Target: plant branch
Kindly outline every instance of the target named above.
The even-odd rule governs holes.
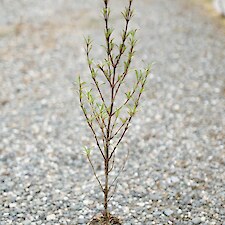
[[[79,87],[80,99],[79,97],[80,101],[80,105],[83,112],[85,116],[87,123],[89,126],[93,134],[97,145],[101,153],[103,158],[105,159],[105,156],[100,146],[100,144],[97,137],[96,133],[91,123],[89,118],[88,117],[86,110],[84,107],[84,105],[82,101],[82,96],[83,94],[82,89],[82,85],[80,81],[78,82],[80,82]]]
[[[100,130],[101,129],[103,137],[103,143],[106,139],[106,136],[104,130],[104,121],[101,125],[101,123],[99,119],[100,118],[99,115],[100,114],[97,114],[95,109],[93,103],[89,102],[90,105],[93,113],[95,117],[96,121],[99,126]]]
[[[141,77],[139,77],[136,83],[134,88],[133,89],[133,90],[130,94],[129,98],[127,98],[125,102],[119,107],[118,106],[117,110],[121,110],[130,100],[130,98],[131,100],[134,94],[135,94],[139,84],[141,80]],[[114,111],[112,115],[115,115],[116,111]]]
[[[98,92],[103,103],[105,108],[107,109],[107,106],[104,98],[101,91],[97,80],[96,79],[97,74],[96,73],[94,69],[92,67],[92,60],[90,58],[90,51],[92,46],[91,45],[90,39],[89,38],[86,42],[87,47],[86,50],[86,54],[88,62],[89,69],[92,76],[92,78],[98,91]]]
[[[105,25],[105,36],[107,48],[108,61],[110,60],[112,66],[114,67],[114,63],[112,55],[112,49],[110,47],[110,37],[112,33],[112,30],[109,29],[109,20],[110,10],[108,6],[108,1],[110,0],[104,0],[103,17],[104,15]],[[111,70],[109,65],[109,75],[111,74]]]
[[[90,155],[87,155],[87,158],[90,164],[95,177],[98,182],[100,187],[103,192],[104,192],[104,189],[99,178],[98,177],[96,173],[96,171],[91,160]]]
[[[129,156],[130,150],[129,148],[128,148],[126,157],[125,157],[123,161],[122,166],[117,175],[112,182],[112,183],[109,187],[109,191],[110,191],[116,181],[118,184],[118,179],[121,174],[123,171],[127,162]],[[112,198],[115,192],[117,185],[116,183],[115,188],[111,196],[109,197]]]
[[[109,157],[110,160],[112,156],[116,150],[118,146],[122,140],[128,129],[130,123],[135,113],[134,111],[133,113],[131,113],[123,132],[117,143],[113,149]],[[149,67],[146,69],[146,73],[145,76],[142,81],[141,86],[141,88],[136,101],[135,104],[134,109],[136,110],[137,106],[138,108],[139,102],[139,101],[143,92],[146,81],[148,76],[150,72],[150,68]]]
[[[118,85],[115,92],[115,96],[116,96],[120,88],[120,87],[128,73],[130,65],[132,61],[132,59],[134,52],[134,46],[131,46],[128,59],[126,63],[125,61],[125,69],[124,73],[123,73],[121,78],[118,78],[118,79],[115,84],[115,86],[118,82]]]
[[[128,33],[128,26],[131,18],[133,14],[133,10],[131,9],[132,5],[132,0],[130,0],[129,3],[128,9],[125,9],[125,10],[124,14],[122,11],[122,13],[124,17],[126,22],[125,24],[125,28],[122,35],[122,42],[119,49],[119,53],[116,57],[116,59],[115,68],[119,63],[121,58],[126,49],[125,47],[125,43],[127,38],[129,34]]]

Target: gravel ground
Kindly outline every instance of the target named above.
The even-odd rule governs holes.
[[[136,16],[132,25],[138,28],[140,37],[138,57],[156,62],[154,73],[146,89],[139,114],[133,121],[133,125],[120,148],[118,155],[123,156],[123,149],[130,148],[130,158],[119,184],[117,193],[112,200],[112,211],[123,219],[125,225],[178,224],[183,225],[188,224],[220,225],[225,224],[225,72],[225,41],[224,28],[220,27],[199,8],[184,0],[142,0],[136,6]],[[66,0],[25,1],[1,0],[0,5],[0,127],[0,225],[86,224],[93,215],[101,210],[101,195],[82,152],[82,146],[92,144],[93,140],[78,106],[78,98],[71,89],[73,80],[78,72],[85,76],[87,70],[82,43],[84,34],[90,33],[98,45],[103,39],[99,32],[102,28],[99,15],[100,1],[94,0],[78,1]],[[119,10],[123,1],[115,0],[112,22],[119,28]],[[101,56],[103,51],[96,47],[95,54]],[[102,168],[96,153],[96,164]]]

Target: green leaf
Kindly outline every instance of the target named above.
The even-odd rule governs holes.
[[[124,62],[124,70],[126,71],[128,69],[129,63],[125,61]]]
[[[88,64],[91,65],[93,64],[93,59],[89,59],[88,57]]]
[[[106,39],[109,39],[113,31],[113,29],[109,28],[106,30],[105,29],[105,33]]]
[[[137,70],[135,70],[136,78],[138,81],[139,79],[139,74]]]
[[[90,156],[91,150],[91,149],[85,146],[83,147],[84,151],[84,152],[86,156]]]
[[[131,94],[131,92],[129,91],[126,93],[125,94],[128,100],[129,98],[130,100]]]
[[[94,99],[92,93],[91,94],[92,90],[91,88],[90,91],[87,92],[87,97],[89,102],[92,104],[94,103]]]
[[[140,93],[143,93],[144,91],[144,87],[142,87],[140,91]]]
[[[92,68],[91,73],[92,77],[95,78],[96,78],[97,74],[95,70],[93,69]]]
[[[117,109],[115,113],[116,118],[118,118],[120,113],[120,109]]]
[[[84,36],[85,42],[87,45],[90,45],[92,41],[91,40],[90,36],[89,35],[86,39]]]
[[[118,81],[120,81],[122,77],[122,75],[118,75]]]
[[[128,118],[123,119],[123,118],[120,117],[121,122],[124,124],[125,124],[128,119]]]

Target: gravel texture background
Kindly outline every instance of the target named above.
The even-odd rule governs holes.
[[[120,180],[117,193],[112,200],[112,211],[123,219],[125,225],[178,224],[188,224],[220,225],[225,224],[225,61],[225,40],[224,27],[220,27],[199,8],[184,0],[142,0],[136,4],[136,16],[132,24],[139,29],[139,48],[136,65],[140,65],[139,58],[156,62],[154,73],[149,82],[141,106],[141,110],[133,121],[133,125],[120,148],[118,154],[122,157],[126,148],[130,148],[130,158],[125,171]],[[82,145],[93,145],[93,139],[86,125],[78,104],[78,99],[71,88],[77,73],[86,76],[87,69],[83,47],[83,35],[91,34],[97,46],[103,42],[102,24],[99,12],[101,4],[98,0],[75,1],[69,0],[21,1],[1,0],[0,5],[0,186],[0,225],[86,224],[93,215],[101,210],[101,195],[85,158],[82,153]],[[127,1],[115,0],[112,8],[113,12],[112,22],[118,29],[120,25],[119,8]],[[95,54],[100,57],[103,53],[101,48],[95,47]],[[96,154],[96,163],[100,171],[101,165]]]

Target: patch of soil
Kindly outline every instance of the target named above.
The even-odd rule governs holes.
[[[106,225],[106,222],[103,216],[102,215],[98,215],[92,219],[88,224],[89,225]],[[118,218],[111,215],[110,214],[109,225],[122,225],[122,221],[118,219]]]

